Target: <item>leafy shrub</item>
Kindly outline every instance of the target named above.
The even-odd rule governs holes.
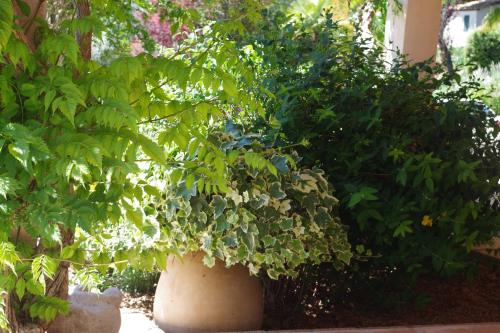
[[[133,294],[152,294],[155,292],[160,273],[158,272],[151,272],[135,269],[130,267],[120,272],[116,271],[105,277],[100,287],[101,290],[105,290],[109,287],[117,287],[126,292]]]
[[[218,142],[229,161],[228,186],[224,193],[214,194],[206,191],[203,178],[189,178],[178,184],[175,173],[169,176],[171,186],[159,210],[164,219],[162,223],[172,247],[182,254],[193,251],[205,250],[204,263],[210,267],[214,265],[216,256],[225,261],[228,266],[238,263],[247,265],[253,274],[258,274],[262,268],[273,280],[282,275],[295,276],[298,267],[305,262],[318,263],[332,260],[337,268],[350,262],[351,254],[346,233],[337,216],[337,199],[331,195],[332,189],[325,178],[322,170],[297,168],[298,156],[283,154],[260,143],[258,135],[243,135],[237,127],[231,125],[228,132],[211,135],[211,142]],[[199,149],[191,158],[210,158],[203,149]]]
[[[500,150],[499,129],[492,114],[485,113],[482,106],[473,100],[478,88],[478,83],[463,82],[455,89],[450,88],[458,78],[448,76],[437,67],[431,68],[424,63],[412,66],[400,61],[388,69],[380,49],[368,49],[358,35],[352,36],[340,29],[328,17],[320,24],[316,25],[312,33],[307,33],[298,22],[280,26],[269,22],[247,40],[255,48],[256,69],[274,97],[267,98],[268,118],[278,142],[286,144],[308,141],[311,145],[298,150],[308,165],[317,164],[326,171],[330,181],[336,186],[342,222],[349,226],[350,241],[363,256],[370,256],[370,266],[363,265],[364,272],[372,277],[374,272],[387,274],[391,272],[415,273],[431,271],[447,274],[466,268],[468,261],[468,253],[474,244],[486,241],[498,233],[500,224],[499,203]]]
[[[474,33],[469,40],[468,45],[466,51],[466,56],[468,61],[473,63],[480,67],[488,67],[493,64],[500,62],[500,30],[485,31],[481,31],[481,30]]]
[[[461,67],[465,66],[467,61],[466,58],[466,48],[464,47],[459,47],[455,48],[452,48],[451,51],[452,61],[454,65],[454,66]]]
[[[482,98],[482,99],[486,105],[492,109],[497,115],[500,115],[500,63],[491,65],[489,68],[479,68],[475,70],[472,74],[481,81],[482,85],[488,94]]]

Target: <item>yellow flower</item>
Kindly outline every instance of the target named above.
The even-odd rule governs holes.
[[[421,223],[423,226],[432,227],[433,223],[432,217],[431,219],[429,215],[424,215],[423,219]]]

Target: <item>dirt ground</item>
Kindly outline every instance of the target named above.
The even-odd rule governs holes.
[[[389,310],[376,307],[372,300],[360,298],[351,300],[347,305],[337,306],[332,314],[313,314],[298,316],[286,323],[274,320],[267,315],[266,322],[272,322],[266,329],[301,329],[324,328],[393,326],[467,323],[500,322],[500,265],[489,266],[481,265],[478,276],[472,282],[464,276],[457,276],[449,280],[426,277],[421,278],[418,282],[416,287],[426,298],[426,304],[419,309],[413,307],[402,310],[398,309]],[[144,325],[154,326],[151,321],[152,315],[153,295],[126,295],[122,304],[125,316],[135,315],[140,317]]]
[[[421,278],[418,282],[416,288],[421,295],[425,295],[425,304],[419,307],[410,307],[403,309],[383,309],[376,306],[372,300],[365,298],[353,299],[347,305],[337,306],[332,314],[312,316],[305,315],[287,324],[286,328],[322,328],[355,327],[399,326],[416,325],[498,322],[500,322],[500,266],[487,266],[481,265],[478,276],[471,281],[464,276],[457,276],[448,280],[426,277]],[[272,329],[285,328],[279,324]]]

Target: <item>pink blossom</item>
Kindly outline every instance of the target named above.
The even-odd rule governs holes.
[[[178,34],[174,37],[172,36],[170,24],[166,19],[162,19],[160,11],[156,11],[146,16],[142,13],[135,11],[134,15],[139,21],[143,23],[151,38],[160,45],[166,47],[172,47],[175,43],[180,41],[184,38],[183,35],[184,32],[189,32],[189,28],[185,25],[182,25]],[[131,42],[131,46],[132,52],[138,52],[140,53],[144,51],[142,43],[138,44],[139,39],[135,37]],[[183,8],[190,8],[194,6],[194,0],[176,0],[176,3]],[[151,0],[151,5],[157,5],[157,0]]]
[[[144,52],[144,51],[143,45],[140,39],[136,36],[134,36],[131,41],[130,44],[131,54],[134,56],[138,55]]]
[[[176,0],[175,2],[182,8],[193,8],[195,4],[193,0]]]
[[[148,31],[152,39],[162,46],[169,47],[173,46],[173,41],[169,22],[166,20],[162,20],[159,11],[149,16],[145,24]]]

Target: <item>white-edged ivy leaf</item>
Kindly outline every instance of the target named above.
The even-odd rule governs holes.
[[[281,200],[285,198],[286,197],[286,193],[281,189],[281,183],[279,182],[274,182],[270,184],[269,188],[269,192],[272,197],[276,199]]]
[[[284,156],[275,155],[271,158],[271,162],[281,174],[288,174],[290,170],[287,163],[287,158]]]
[[[218,195],[214,195],[212,200],[210,204],[212,206],[214,210],[214,218],[215,220],[219,218],[223,213],[227,203],[225,199],[222,196]]]
[[[283,231],[287,231],[292,229],[293,227],[293,219],[291,218],[283,218],[280,223],[280,227]]]
[[[209,256],[207,253],[203,258],[203,264],[208,267],[211,268],[215,266],[215,262],[216,260],[213,256]]]

